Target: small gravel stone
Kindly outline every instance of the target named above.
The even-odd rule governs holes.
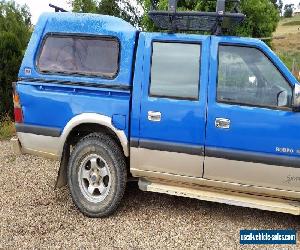
[[[298,246],[283,246],[287,249],[300,249],[299,233],[300,229],[300,218],[292,215],[239,207],[172,196],[140,191],[135,183],[129,183],[121,206],[115,214],[107,218],[101,219],[94,219],[83,216],[74,205],[70,197],[68,188],[54,190],[54,185],[60,163],[38,157],[26,155],[16,156],[13,152],[11,143],[7,141],[0,141],[0,249],[38,248],[91,249],[111,248],[135,249],[139,248],[152,249],[168,249],[172,248],[189,249],[235,249],[244,248],[239,243],[239,229],[298,229]],[[272,249],[280,247],[271,245],[257,246],[247,245],[247,249]]]

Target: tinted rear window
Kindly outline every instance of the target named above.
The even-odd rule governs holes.
[[[200,68],[201,46],[200,44],[190,44],[174,42],[170,42],[166,43],[162,42],[154,42],[153,45],[151,76],[150,95],[152,96],[173,98],[186,99],[198,99],[199,87],[199,72]]]
[[[113,78],[117,74],[119,65],[118,66],[119,56],[119,43],[117,39],[102,37],[88,37],[66,36],[50,36],[45,39],[38,61],[38,67],[41,72],[48,73],[79,74],[101,76],[109,78]]]

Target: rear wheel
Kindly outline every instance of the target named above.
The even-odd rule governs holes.
[[[123,196],[126,185],[127,173],[124,155],[118,144],[107,134],[94,133],[85,137],[78,142],[71,154],[68,167],[68,182],[72,198],[74,202],[81,212],[90,217],[101,217],[108,216],[116,210]]]

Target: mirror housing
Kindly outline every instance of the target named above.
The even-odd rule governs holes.
[[[298,111],[300,111],[300,86],[297,82],[294,86],[293,93],[292,104],[293,110]]]
[[[288,97],[288,92],[284,90],[285,91],[281,91],[277,96],[277,106],[280,107],[284,107],[288,106],[289,102]]]

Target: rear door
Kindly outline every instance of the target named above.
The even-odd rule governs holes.
[[[266,45],[255,40],[235,38],[212,37],[210,73],[206,150],[205,167],[204,177],[210,179],[258,186],[300,191],[300,135],[299,131],[300,125],[300,113],[291,110],[292,88],[296,80],[282,63]]]
[[[142,85],[139,111],[133,105],[133,113],[139,112],[139,129],[139,133],[132,137],[131,144],[131,168],[142,170],[198,177],[202,177],[203,169],[206,110],[206,91],[208,78],[209,38],[205,36],[189,35],[151,34],[145,34],[145,40]]]

